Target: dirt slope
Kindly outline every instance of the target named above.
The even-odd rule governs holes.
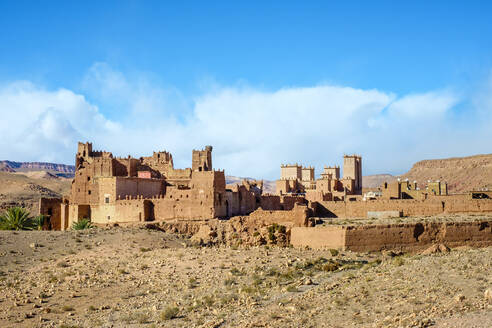
[[[263,180],[263,192],[266,193],[275,193],[276,189],[275,181],[265,180]],[[232,176],[226,176],[226,184],[228,185],[232,185],[237,184],[241,185],[243,179],[252,180],[256,180],[252,178],[247,178]]]
[[[30,176],[18,173],[0,172],[0,212],[9,207],[14,206],[19,206],[26,207],[33,215],[38,213],[38,203],[40,197],[59,197],[68,194],[71,184],[71,179],[60,177],[56,177],[46,172],[29,173]]]
[[[380,187],[382,183],[386,182],[390,182],[398,178],[390,174],[374,174],[376,175],[371,175],[363,176],[362,183],[364,188],[372,189]]]
[[[448,182],[448,189],[450,193],[458,193],[485,188],[492,189],[492,153],[485,155],[478,155],[467,157],[429,160],[425,160],[415,163],[410,171],[401,176],[402,179],[408,178],[411,182],[415,180],[421,185],[425,185],[428,180],[439,180]]]

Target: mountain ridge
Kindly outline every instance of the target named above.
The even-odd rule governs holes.
[[[51,172],[74,174],[75,172],[75,166],[73,165],[61,164],[45,162],[19,162],[7,160],[2,160],[0,163],[0,171],[9,172],[37,171],[53,171]]]

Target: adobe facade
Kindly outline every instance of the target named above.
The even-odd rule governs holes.
[[[307,203],[295,196],[284,196],[262,195],[263,182],[259,181],[244,181],[240,184],[226,186],[224,170],[213,170],[212,159],[212,146],[207,146],[201,150],[192,150],[192,168],[174,169],[172,154],[166,151],[154,152],[152,156],[137,158],[128,157],[124,158],[114,157],[111,152],[93,150],[91,143],[78,143],[78,149],[75,157],[76,171],[72,183],[70,195],[61,199],[40,199],[40,213],[49,216],[54,229],[67,230],[75,222],[83,218],[89,219],[96,224],[106,224],[163,220],[198,220],[246,215],[260,208],[265,210],[278,211],[292,210],[296,202]]]
[[[319,179],[315,179],[315,172],[313,167],[304,167],[298,164],[286,164],[281,165],[281,170],[280,179],[276,181],[276,193],[280,195],[289,194],[303,194],[310,201],[319,201],[342,200],[346,199],[347,195],[361,195],[362,189],[362,160],[361,156],[355,155],[344,155],[343,178],[340,177],[340,166],[325,166],[321,174]]]
[[[423,200],[433,196],[444,196],[448,195],[447,188],[447,183],[439,181],[428,181],[427,185],[423,190],[418,186],[416,181],[411,182],[407,179],[403,181],[398,180],[389,183],[385,181],[380,187],[382,199],[414,199]]]
[[[298,164],[281,166],[281,177],[277,182],[277,195],[263,194],[263,181],[243,180],[240,184],[226,185],[224,171],[212,169],[212,146],[192,151],[191,168],[178,169],[174,168],[172,155],[167,151],[154,152],[151,156],[138,158],[119,158],[106,151],[93,151],[91,143],[79,143],[75,158],[76,170],[69,196],[58,199],[40,199],[40,213],[49,217],[47,228],[65,230],[70,228],[75,221],[86,218],[99,225],[153,221],[161,221],[186,227],[200,225],[213,225],[220,221],[211,219],[237,217],[232,221],[232,229],[243,229],[246,234],[251,227],[278,224],[286,226],[293,245],[299,246],[344,248],[356,250],[369,250],[387,247],[419,247],[424,244],[401,239],[416,227],[411,225],[365,229],[337,227],[321,228],[313,227],[319,218],[347,218],[419,216],[465,213],[492,213],[492,193],[481,191],[460,195],[447,195],[447,183],[429,181],[425,188],[420,189],[415,182],[399,181],[384,184],[370,197],[362,197],[362,158],[356,155],[344,156],[343,177],[338,166],[327,166],[316,180],[314,167],[304,167]],[[477,240],[477,244],[492,244],[492,235],[488,226],[484,233],[481,225],[475,234],[476,226],[456,225],[457,229],[468,229]],[[376,236],[381,233],[386,234],[386,239]]]

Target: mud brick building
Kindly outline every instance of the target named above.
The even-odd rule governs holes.
[[[348,195],[361,195],[362,191],[362,160],[361,156],[355,155],[344,155],[343,178],[340,177],[340,166],[331,166],[325,167],[319,179],[315,179],[315,172],[313,167],[304,167],[298,164],[289,164],[281,165],[281,170],[280,179],[276,181],[276,193],[280,195],[287,194],[305,194],[306,199],[310,201],[318,201],[345,200]]]
[[[80,143],[75,157],[76,171],[72,183],[70,195],[61,199],[40,199],[40,213],[48,216],[56,229],[66,230],[75,222],[83,218],[89,219],[96,224],[105,224],[109,223],[176,220],[194,220],[229,217],[248,214],[259,208],[272,211],[293,209],[299,198],[292,196],[262,196],[262,181],[243,181],[241,185],[226,186],[224,170],[214,170],[212,163],[212,146],[207,146],[201,150],[192,150],[192,168],[174,169],[172,154],[166,151],[154,152],[152,156],[137,159],[131,157],[119,158],[106,151],[94,151],[90,142]]]

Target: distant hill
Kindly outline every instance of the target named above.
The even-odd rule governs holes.
[[[380,187],[382,183],[386,182],[390,182],[397,179],[397,177],[390,174],[374,174],[376,175],[371,175],[363,176],[362,182],[363,188],[372,189]]]
[[[448,191],[451,193],[459,193],[486,188],[492,191],[492,154],[485,154],[466,157],[460,157],[444,159],[425,160],[415,163],[411,169],[400,178],[404,179],[408,178],[411,181],[416,180],[419,185],[424,185],[429,180],[440,180],[448,183]]]
[[[71,165],[50,163],[42,162],[18,162],[5,160],[0,162],[0,172],[22,172],[41,171],[45,171],[52,174],[59,176],[66,177],[73,177],[75,170],[75,166]]]
[[[266,193],[275,193],[276,185],[275,181],[265,180],[263,180],[263,192]],[[226,184],[228,185],[241,184],[243,179],[252,180],[256,180],[252,178],[247,178],[231,176],[226,176]]]
[[[60,197],[69,193],[71,185],[71,179],[56,176],[44,171],[34,171],[32,172],[0,172],[0,214],[7,208],[14,206],[19,206],[27,208],[33,215],[38,213],[39,197]]]

